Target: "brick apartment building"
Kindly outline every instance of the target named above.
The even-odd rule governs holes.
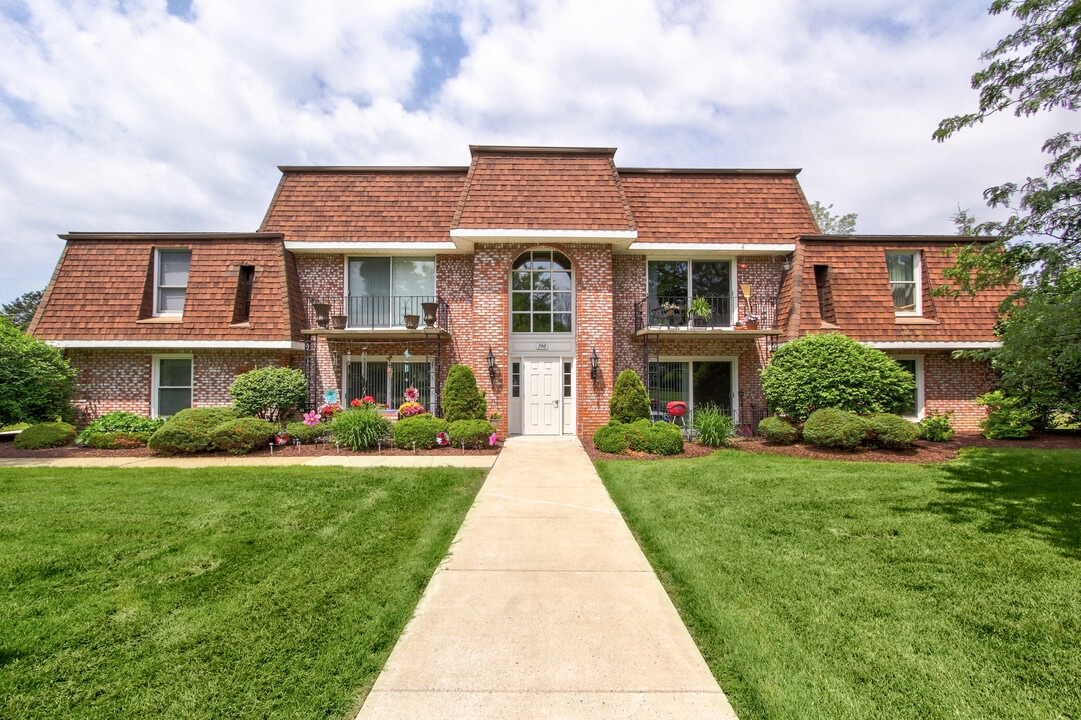
[[[957,243],[952,237],[821,236],[793,170],[616,168],[613,149],[474,147],[469,167],[286,167],[261,226],[255,233],[71,233],[30,330],[62,349],[80,372],[80,406],[90,418],[115,409],[165,416],[183,407],[228,405],[227,387],[239,373],[263,364],[301,367],[309,379],[310,405],[319,405],[330,390],[346,401],[366,394],[397,407],[411,385],[437,413],[442,382],[451,363],[471,365],[504,434],[588,434],[608,420],[608,400],[615,378],[623,368],[637,369],[660,407],[673,398],[728,407],[744,422],[755,421],[765,411],[758,373],[779,343],[808,333],[841,332],[892,354],[918,378],[910,415],[952,409],[958,427],[973,428],[981,415],[973,399],[993,386],[994,376],[987,364],[952,358],[953,350],[991,346],[999,295],[947,299],[930,295],[950,261],[942,252]]]

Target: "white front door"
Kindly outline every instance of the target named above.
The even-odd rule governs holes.
[[[523,435],[562,435],[562,421],[561,362],[560,358],[550,359],[534,359],[524,358],[523,362],[524,368],[524,410]]]

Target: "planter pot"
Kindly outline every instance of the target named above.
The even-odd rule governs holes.
[[[313,303],[312,307],[315,313],[315,318],[317,326],[321,328],[325,328],[328,327],[330,309],[330,305],[326,303]]]
[[[747,330],[754,330],[758,329],[758,320],[748,320],[744,322]]]
[[[330,318],[333,330],[342,330],[346,329],[348,317],[344,315],[335,315]]]
[[[404,322],[407,329],[414,330],[418,328],[420,319],[420,316],[408,314],[404,316]]]
[[[438,304],[434,302],[426,302],[421,304],[425,324],[426,328],[431,328],[435,327]]]

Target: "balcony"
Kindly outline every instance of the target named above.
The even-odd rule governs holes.
[[[753,294],[746,295],[733,293],[728,295],[710,295],[691,298],[683,296],[649,296],[635,303],[635,335],[652,334],[708,333],[750,337],[779,335],[781,331],[777,323],[777,295]]]
[[[305,300],[305,321],[303,333],[309,335],[356,337],[378,335],[400,337],[422,337],[433,334],[450,335],[450,316],[448,303],[434,296],[307,296]]]

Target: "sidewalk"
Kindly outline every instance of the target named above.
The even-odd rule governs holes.
[[[437,571],[360,712],[357,720],[385,720],[395,718],[736,718],[731,708],[576,438],[510,438],[504,448],[442,565]]]

